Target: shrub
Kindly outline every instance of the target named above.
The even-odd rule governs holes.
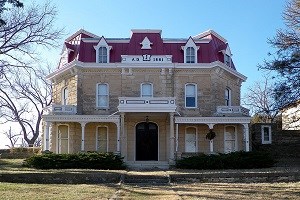
[[[35,155],[25,160],[24,163],[25,166],[30,167],[41,169],[72,169],[70,168],[77,169],[124,169],[125,167],[123,160],[121,156],[110,153],[99,153],[93,152],[95,153],[88,153],[66,154],[60,154],[48,153],[40,155]]]
[[[262,168],[266,168],[271,167],[275,164],[275,160],[271,156],[269,153],[263,152],[248,152],[241,151],[237,152],[234,152],[227,154],[208,155],[202,154],[195,156],[187,157],[176,161],[176,167],[186,169],[241,169]]]

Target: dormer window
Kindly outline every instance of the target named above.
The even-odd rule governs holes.
[[[227,45],[226,49],[221,51],[223,53],[224,57],[224,64],[225,64],[230,67],[232,66],[232,62],[231,59],[232,55],[229,47],[228,44]]]
[[[96,51],[96,63],[109,63],[110,51],[112,48],[112,46],[108,46],[108,45],[105,39],[103,38],[105,37],[101,37],[101,38],[98,44],[96,45],[98,46],[94,46],[94,48]]]
[[[184,52],[184,63],[195,63],[199,62],[197,60],[197,51],[199,48],[195,43],[193,39],[190,37],[187,42],[186,45],[181,47],[181,48]]]
[[[186,63],[195,63],[195,49],[192,47],[188,47],[186,50]]]
[[[108,61],[107,56],[108,52],[107,54],[107,48],[102,46],[99,48],[98,57],[98,63],[107,63],[107,59]]]

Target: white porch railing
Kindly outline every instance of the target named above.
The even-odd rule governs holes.
[[[77,106],[73,105],[52,105],[51,108],[51,114],[54,115],[63,115],[61,114],[65,115],[65,114],[69,115],[73,115],[77,114]]]
[[[118,108],[119,112],[175,112],[176,108],[176,106],[175,97],[120,97],[119,100],[119,104]]]
[[[248,109],[241,106],[217,106],[217,110],[216,115],[218,116],[222,115],[221,116],[225,115],[223,116],[232,116],[230,115],[237,116],[249,116],[249,111]]]

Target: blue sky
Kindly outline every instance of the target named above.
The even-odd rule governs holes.
[[[249,78],[242,86],[242,95],[246,91],[248,87],[261,78],[262,72],[257,70],[257,65],[267,58],[268,52],[273,51],[266,40],[275,36],[277,29],[284,28],[282,17],[282,13],[286,0],[280,0],[190,0],[186,1],[180,0],[153,0],[149,1],[139,0],[90,0],[86,1],[66,0],[52,0],[51,2],[56,5],[58,12],[56,24],[59,27],[65,27],[66,33],[64,39],[78,30],[82,28],[97,35],[107,37],[130,37],[130,29],[162,29],[162,36],[166,38],[187,38],[198,34],[210,29],[214,30],[226,39],[229,43],[233,56],[233,60],[238,71]],[[47,53],[48,61],[56,65],[59,59],[59,54],[62,48],[59,48]],[[24,0],[24,7],[34,0]],[[0,147],[3,147],[4,142],[1,142]],[[45,2],[46,0],[35,1],[38,2]]]
[[[187,1],[179,0],[153,0],[149,1],[137,0],[89,0],[84,3],[72,0],[52,0],[52,3],[56,5],[58,10],[57,22],[57,26],[65,27],[67,34],[65,38],[81,28],[100,36],[109,37],[130,37],[130,29],[162,29],[162,36],[166,38],[185,38],[196,35],[209,29],[212,29],[228,40],[233,56],[233,60],[238,71],[247,76],[248,80],[243,84],[242,91],[242,95],[248,87],[261,78],[261,72],[257,70],[257,65],[269,57],[266,55],[272,50],[266,39],[274,37],[277,29],[284,28],[282,17],[282,13],[286,0],[205,0],[191,0]],[[56,49],[52,58],[56,58],[55,65],[58,60],[60,49]]]

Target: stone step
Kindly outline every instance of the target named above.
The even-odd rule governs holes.
[[[138,175],[126,174],[124,177],[123,182],[126,184],[141,184],[162,185],[169,184],[169,178],[168,176],[164,176],[148,175]]]

